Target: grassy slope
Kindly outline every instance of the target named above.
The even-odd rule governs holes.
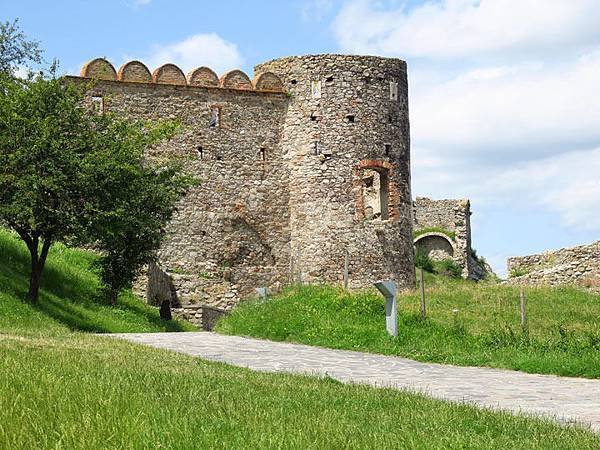
[[[107,305],[99,298],[100,280],[90,269],[95,256],[90,252],[69,249],[59,244],[52,247],[43,276],[39,302],[35,307],[23,302],[28,286],[29,255],[24,245],[13,235],[0,228],[0,333],[37,334],[63,334],[70,331],[109,332],[139,332],[193,330],[198,328],[181,321],[164,322],[160,319],[158,310],[146,305],[130,293],[120,295],[118,306],[114,308]]]
[[[529,334],[522,334],[519,325],[519,293],[516,287],[454,280],[429,275],[426,280],[428,317],[426,321],[419,320],[419,299],[416,293],[401,296],[399,300],[399,337],[391,338],[385,331],[383,298],[375,292],[366,292],[349,295],[341,290],[329,287],[307,286],[289,290],[264,302],[247,302],[217,324],[217,331],[230,334],[246,335],[275,340],[296,342],[327,347],[367,351],[404,356],[418,360],[465,365],[501,367],[531,372],[600,378],[600,296],[574,288],[528,288],[526,292],[529,326]]]
[[[98,290],[98,280],[88,269],[93,257],[87,253],[58,247],[52,252],[39,307],[33,308],[20,300],[26,289],[25,250],[7,233],[0,231],[0,449],[61,448],[396,448],[597,448],[600,443],[598,436],[579,428],[559,426],[549,421],[525,418],[448,403],[396,391],[341,384],[332,380],[286,375],[262,374],[164,351],[157,350],[72,330],[105,331],[155,331],[164,328],[154,310],[145,307],[131,296],[122,297],[116,310],[93,302]]]
[[[0,337],[0,447],[13,449],[22,448],[382,448],[566,448],[580,449],[599,448],[599,436],[574,427],[562,427],[550,422],[491,412],[396,391],[342,384],[333,380],[287,375],[263,374],[96,336],[73,334],[69,336]]]

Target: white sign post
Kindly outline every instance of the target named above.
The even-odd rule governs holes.
[[[383,280],[374,283],[374,285],[384,297],[386,302],[385,306],[386,320],[386,328],[389,334],[393,336],[397,336],[397,295],[396,297],[397,290],[395,282],[388,280]]]

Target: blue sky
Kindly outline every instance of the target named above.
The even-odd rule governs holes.
[[[461,0],[409,1],[393,0],[219,1],[135,0],[75,1],[0,1],[1,21],[19,17],[25,34],[42,42],[47,58],[59,58],[63,71],[76,74],[84,61],[104,55],[117,66],[129,59],[141,59],[152,68],[171,61],[186,70],[205,64],[220,72],[239,66],[251,75],[253,65],[277,57],[296,54],[340,52],[400,57],[408,62],[409,72],[413,174],[413,195],[437,198],[467,197],[472,201],[473,246],[502,274],[506,257],[600,240],[600,26],[600,1],[594,0]]]

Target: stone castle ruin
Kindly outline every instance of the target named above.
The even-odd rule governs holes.
[[[417,197],[413,204],[414,230],[414,244],[416,249],[422,251],[432,259],[439,261],[447,259],[451,259],[461,267],[463,278],[479,280],[485,278],[487,273],[491,273],[489,266],[477,258],[471,246],[471,230],[470,219],[471,213],[469,200],[464,199],[458,200],[447,199],[441,200],[434,200],[423,197]]]
[[[600,286],[600,240],[591,244],[572,247],[525,256],[508,258],[507,264],[508,274],[508,281],[513,284],[547,284],[551,285],[568,284],[576,284],[599,290]]]
[[[227,310],[262,286],[275,289],[292,282],[342,283],[347,261],[349,288],[363,288],[380,279],[392,279],[402,288],[414,288],[412,215],[407,77],[404,60],[366,56],[314,55],[278,59],[256,66],[253,80],[237,69],[220,77],[204,66],[185,74],[175,65],[165,64],[151,73],[140,61],[127,62],[117,72],[106,59],[94,59],[72,81],[95,80],[86,100],[99,112],[116,112],[140,119],[179,119],[184,127],[181,134],[151,150],[148,157],[183,157],[185,169],[203,180],[199,186],[191,188],[178,207],[156,265],[152,265],[141,283],[149,303],[182,306],[197,320],[193,305],[205,304]]]

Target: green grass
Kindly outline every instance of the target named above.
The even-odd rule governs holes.
[[[581,428],[560,426],[548,420],[525,418],[427,398],[394,390],[342,384],[334,380],[279,374],[264,374],[97,336],[73,334],[49,337],[0,336],[0,447],[8,449],[55,448],[99,449],[104,448],[174,448],[179,449],[214,448],[524,448],[592,449],[600,446],[600,438]]]
[[[434,232],[441,233],[447,236],[452,240],[455,240],[456,236],[455,232],[439,227],[427,227],[413,232],[413,239],[415,239],[420,236],[427,233]]]
[[[0,232],[0,449],[30,449],[173,448],[177,449],[218,448],[551,448],[591,449],[600,446],[600,437],[581,427],[559,425],[548,419],[538,419],[479,409],[467,405],[445,402],[394,390],[342,384],[332,379],[278,374],[264,374],[141,346],[84,331],[158,331],[166,328],[189,329],[187,324],[175,322],[167,326],[159,319],[155,309],[147,307],[130,294],[121,297],[117,308],[106,307],[98,298],[99,281],[90,267],[94,258],[92,254],[57,246],[51,253],[38,307],[32,307],[21,300],[27,288],[26,275],[27,259],[22,245],[10,233]]]
[[[250,301],[240,306],[216,325],[217,332],[342,349],[355,350],[402,356],[422,361],[474,366],[485,366],[514,369],[527,372],[596,378],[600,378],[600,296],[572,287],[526,289],[528,329],[525,333],[520,329],[519,292],[517,287],[488,283],[477,283],[426,274],[427,320],[419,318],[419,298],[417,292],[399,296],[399,334],[397,338],[390,337],[385,331],[384,302],[381,296],[373,291],[349,294],[338,288],[319,286],[305,286],[288,289],[264,302]]]
[[[101,286],[97,274],[91,269],[95,258],[93,253],[81,250],[70,249],[60,244],[52,246],[43,275],[38,305],[32,305],[23,301],[28,287],[29,263],[29,254],[24,245],[16,236],[0,228],[0,332],[27,334],[63,334],[70,331],[111,332],[191,331],[198,329],[189,323],[175,320],[166,322],[160,319],[158,309],[146,305],[130,292],[120,295],[117,307],[108,306],[100,294]]]

